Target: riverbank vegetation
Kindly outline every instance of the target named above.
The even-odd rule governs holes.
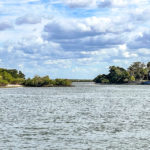
[[[73,82],[93,82],[93,80],[87,79],[69,79]]]
[[[8,69],[0,68],[0,86],[6,86],[10,84],[15,85],[21,85],[29,87],[45,87],[62,86],[71,86],[72,84],[72,82],[70,80],[66,79],[57,79],[53,80],[48,77],[50,76],[39,77],[41,76],[36,76],[32,78],[25,79],[25,75],[20,71],[15,70],[17,69]]]
[[[25,80],[25,75],[20,71],[15,70],[17,69],[11,69],[11,70],[0,68],[0,86],[6,86],[8,84],[23,84]]]
[[[46,87],[61,86],[71,86],[72,82],[70,80],[66,79],[58,79],[52,80],[48,77],[50,76],[39,77],[41,76],[35,76],[35,77],[31,79],[29,77],[26,81],[25,79],[24,85],[26,86],[35,87]]]
[[[135,62],[129,66],[128,69],[126,69],[116,66],[110,66],[109,69],[109,73],[107,74],[101,74],[96,77],[93,81],[96,83],[111,84],[117,84],[132,83],[139,82],[137,83],[149,80],[150,64],[150,62],[149,61],[146,65],[143,63],[139,62]]]

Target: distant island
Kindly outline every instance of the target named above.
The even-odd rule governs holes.
[[[91,79],[68,79],[71,80],[73,82],[93,82],[93,80]]]
[[[125,69],[121,67],[115,66],[110,66],[109,69],[109,73],[107,74],[101,74],[96,77],[93,81],[96,83],[107,84],[150,84],[150,63],[149,61],[146,65],[143,63],[139,62],[135,62],[129,66],[128,69]]]
[[[41,76],[35,76],[34,78],[30,78],[26,79],[24,74],[22,72],[15,69],[8,69],[0,68],[0,87],[18,87],[22,86],[29,87],[46,87],[63,86],[70,86],[72,85],[72,81],[67,79],[57,79],[53,80],[48,77],[50,76],[39,77]]]
[[[47,87],[66,86],[71,86],[72,84],[72,82],[93,82],[103,84],[150,84],[150,62],[149,62],[146,64],[145,64],[141,62],[134,62],[134,63],[130,65],[127,69],[121,68],[123,67],[114,66],[110,66],[109,69],[109,73],[107,74],[101,74],[92,80],[82,79],[57,79],[53,80],[48,77],[50,76],[46,76],[42,77],[38,76],[37,75],[32,78],[28,78],[26,79],[24,74],[22,72],[15,69],[10,69],[0,68],[0,87],[18,87],[22,86],[29,87]]]

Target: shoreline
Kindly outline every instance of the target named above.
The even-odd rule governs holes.
[[[96,83],[94,84],[103,85],[150,85],[150,81],[149,83],[145,82],[136,82],[138,83],[134,82],[136,83],[117,83],[119,84],[115,83],[117,84],[113,83],[112,84],[110,83]]]
[[[0,88],[14,88],[25,87],[30,88],[28,87],[35,88],[44,88],[47,87],[45,88],[50,87],[75,87],[75,85],[67,86],[56,86],[58,85],[52,86],[46,86],[38,87],[30,86],[26,86],[18,84],[9,84],[5,86],[0,86]],[[150,81],[148,84],[143,82],[137,82],[129,83],[117,84],[103,83],[94,83],[93,81],[94,84],[99,85],[150,85]]]
[[[0,86],[0,88],[12,88],[25,87],[23,85],[15,84],[9,84],[5,86]]]
[[[5,86],[0,86],[0,88],[17,88],[21,87],[30,88],[41,88],[54,87],[74,87],[74,85],[68,86],[56,86],[58,85],[52,86],[44,86],[38,87],[30,86],[26,86],[18,84],[9,84]]]
[[[23,87],[23,85],[17,84],[9,84],[4,87],[7,87],[9,88],[14,87]]]

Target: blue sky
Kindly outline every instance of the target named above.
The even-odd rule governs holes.
[[[4,1],[0,0],[0,68],[15,68],[24,72],[27,77],[32,77],[37,74],[43,76],[48,75],[52,78],[81,78],[88,79],[93,78],[97,75],[103,73],[107,73],[110,65],[115,65],[127,68],[132,63],[136,61],[148,62],[150,57],[150,4],[149,0],[6,0]]]

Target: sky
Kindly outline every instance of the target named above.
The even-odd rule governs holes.
[[[135,61],[148,62],[150,57],[150,0],[0,0],[0,68],[7,68],[11,69],[14,68],[23,71],[27,77],[32,77],[37,74],[41,76],[48,75],[53,78],[92,79],[99,74],[107,73],[110,66],[114,65],[126,68]]]

